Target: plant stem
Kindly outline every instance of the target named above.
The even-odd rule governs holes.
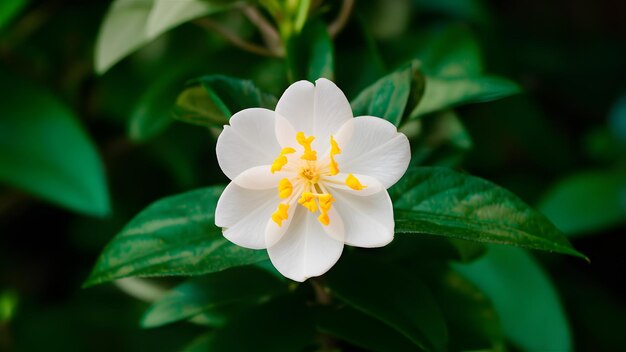
[[[214,21],[208,18],[202,18],[194,21],[195,24],[201,27],[209,30],[215,32],[223,37],[235,46],[241,49],[258,55],[272,57],[277,56],[265,47],[252,43],[242,38],[235,33],[226,28]]]
[[[337,17],[328,27],[329,35],[333,38],[344,28],[347,23],[353,8],[354,0],[345,0],[342,2],[342,6]]]

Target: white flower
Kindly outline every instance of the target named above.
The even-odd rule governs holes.
[[[392,203],[386,189],[393,185],[406,171],[410,158],[410,147],[406,136],[398,132],[394,125],[381,118],[368,116],[353,118],[351,107],[341,90],[329,80],[319,78],[314,85],[307,81],[300,81],[291,85],[280,98],[275,111],[258,108],[246,109],[234,114],[217,141],[217,156],[220,167],[232,181],[225,189],[217,204],[215,220],[227,239],[240,246],[253,249],[267,249],[273,265],[285,276],[297,281],[324,274],[337,262],[345,244],[360,247],[381,247],[393,240],[394,224]]]

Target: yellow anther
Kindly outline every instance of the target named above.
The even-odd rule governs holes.
[[[322,224],[326,226],[328,226],[330,222],[330,220],[328,215],[326,212],[322,212],[318,218],[318,221]]]
[[[330,209],[333,202],[335,201],[331,194],[327,193],[323,194],[318,195],[320,209],[324,212],[328,212]]]
[[[280,171],[288,162],[288,158],[284,155],[294,153],[297,151],[295,149],[288,147],[282,149],[279,155],[274,161],[272,165],[270,170],[272,174],[276,172],[276,171]]]
[[[366,185],[362,185],[358,179],[352,174],[349,174],[345,181],[345,184],[352,189],[357,190],[361,190],[367,187]]]
[[[308,192],[303,192],[300,199],[297,202],[307,208],[310,212],[314,212],[317,211],[317,204],[315,200],[315,194]]]
[[[331,150],[330,153],[332,155],[336,155],[341,153],[341,149],[339,147],[337,143],[334,139],[332,135],[330,137]]]
[[[282,221],[286,220],[288,219],[288,215],[289,205],[287,204],[281,204],[283,203],[279,204],[277,210],[273,213],[271,217],[274,222],[276,222],[279,227],[282,227]]]
[[[330,175],[333,176],[338,174],[339,170],[338,165],[334,158],[334,156],[341,153],[341,149],[339,147],[337,143],[334,139],[332,135],[330,137],[331,150],[330,151],[330,162],[329,166],[330,170]]]
[[[292,193],[293,189],[293,185],[292,184],[287,178],[284,178],[279,181],[278,187],[279,197],[283,199],[289,197]]]
[[[315,138],[314,136],[306,137],[303,131],[296,134],[296,141],[304,148],[304,152],[301,158],[305,160],[313,161],[317,160],[317,152],[311,149],[311,145]]]

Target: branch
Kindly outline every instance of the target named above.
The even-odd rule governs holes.
[[[269,22],[266,19],[254,6],[246,5],[241,8],[243,13],[259,30],[268,49],[276,56],[284,56],[284,50],[281,43],[280,35],[274,26]]]
[[[201,27],[215,32],[223,37],[235,46],[241,49],[258,55],[271,57],[275,57],[275,54],[273,53],[265,47],[252,43],[242,38],[235,33],[226,28],[214,21],[208,18],[202,18],[194,21],[195,24]]]
[[[333,38],[344,28],[347,23],[353,8],[354,0],[345,0],[342,2],[342,6],[337,17],[328,27],[329,35]]]

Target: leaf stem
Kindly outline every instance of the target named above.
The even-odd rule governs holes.
[[[350,17],[352,10],[354,6],[354,0],[344,0],[340,9],[339,13],[337,17],[328,27],[329,35],[333,38],[344,28],[348,21]]]
[[[240,9],[243,13],[259,30],[267,47],[275,56],[284,57],[285,53],[284,48],[282,45],[280,36],[276,28],[254,7],[249,5],[245,5]]]
[[[270,57],[275,57],[275,54],[269,50],[265,47],[252,43],[242,38],[235,33],[226,28],[214,21],[208,18],[202,18],[195,21],[193,23],[201,27],[217,33],[218,34],[223,37],[235,46],[241,49],[258,55]]]

